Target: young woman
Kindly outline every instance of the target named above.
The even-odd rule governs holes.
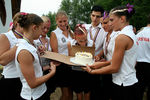
[[[118,36],[116,37],[115,42],[113,45],[110,45],[112,54],[112,60],[104,62],[97,62],[94,64],[85,68],[83,68],[87,71],[92,74],[112,74],[113,87],[112,92],[112,100],[138,100],[138,96],[137,92],[138,92],[136,88],[136,84],[138,81],[136,77],[135,65],[136,63],[136,50],[137,46],[136,41],[136,37],[133,31],[133,27],[130,25],[129,24],[129,20],[132,16],[134,13],[134,11],[133,6],[128,4],[126,7],[117,7],[111,10],[110,15],[110,24],[113,28],[114,31],[120,31]],[[92,70],[92,67],[101,67],[94,70]]]
[[[72,73],[73,77],[72,76],[73,82],[72,80],[73,86],[72,84],[73,89],[77,95],[77,100],[90,100],[90,92],[92,84],[91,82],[91,78],[92,78],[90,74],[82,70],[79,70],[79,67],[78,70],[74,68],[78,67],[76,66],[75,66],[71,69],[73,69]],[[87,47],[91,47],[95,44],[94,43],[92,40],[88,40],[87,37],[87,32],[84,26],[85,25],[78,24],[75,28],[74,32],[75,38],[75,40],[73,40],[70,42],[68,42],[68,47],[69,55],[71,55],[71,46],[74,45],[78,45],[82,47],[89,46]]]
[[[3,65],[3,70],[2,74],[3,76],[1,80],[0,81],[0,86],[4,88],[2,88],[0,89],[0,93],[3,99],[8,100],[14,99],[15,100],[19,100],[20,98],[21,87],[21,83],[19,77],[19,75],[16,68],[15,61],[15,55],[16,49],[15,45],[18,43],[18,39],[23,37],[23,30],[18,22],[20,17],[26,14],[27,13],[20,12],[16,14],[13,19],[13,26],[11,30],[10,30],[6,33],[2,33],[0,36],[0,64]]]
[[[29,100],[48,100],[50,99],[50,95],[46,92],[47,89],[45,84],[44,83],[53,76],[56,70],[55,64],[54,66],[52,62],[51,64],[51,68],[49,73],[43,76],[42,68],[40,64],[39,53],[38,53],[36,48],[35,47],[34,40],[38,39],[40,35],[42,32],[43,24],[43,20],[38,16],[34,14],[26,14],[28,15],[24,15],[19,18],[18,22],[23,29],[24,31],[24,35],[22,40],[21,38],[19,42],[17,45],[18,47],[16,53],[15,61],[17,69],[18,73],[19,71],[19,75],[22,85],[22,89],[21,94],[22,100],[26,99]]]
[[[57,26],[56,30],[55,30],[51,33],[50,40],[51,47],[53,52],[56,52],[64,55],[68,55],[68,50],[67,45],[68,41],[71,41],[73,37],[69,30],[67,29],[69,29],[68,24],[68,19],[67,14],[63,11],[59,11],[58,13],[57,11],[56,18],[56,22]],[[71,83],[71,77],[68,76],[71,74],[71,67],[68,67],[68,65],[61,63],[60,66],[57,66],[57,71],[54,77],[56,77],[56,82],[57,86],[60,86],[61,87],[62,95],[61,100],[72,100],[72,92],[70,87]]]
[[[109,46],[110,44],[111,46],[110,41],[114,40],[112,39],[115,38],[118,33],[119,32],[113,32],[113,30],[112,26],[109,25],[109,14],[108,12],[104,12],[104,14],[102,22],[102,26],[106,33],[107,32],[108,32],[105,38],[103,46],[103,50],[101,50],[101,52],[96,56],[95,57],[95,61],[99,61],[103,62],[108,61],[112,59],[111,52],[109,52]],[[102,79],[101,85],[102,83],[103,94],[102,99],[105,100],[109,100],[111,98],[112,84],[112,75],[110,74],[104,74],[106,75],[102,75],[101,79]]]
[[[50,39],[47,35],[48,32],[50,28],[51,23],[49,18],[45,16],[43,16],[41,17],[44,23],[43,24],[43,30],[39,38],[40,39],[33,41],[36,43],[36,47],[37,45],[39,52],[41,48],[42,49],[44,50],[42,51],[51,51],[50,40]],[[43,70],[44,72],[49,69],[49,64],[50,60],[45,58],[41,58],[41,64],[43,68]]]

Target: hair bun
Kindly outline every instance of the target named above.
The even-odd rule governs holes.
[[[21,14],[19,18],[18,24],[19,23],[21,27],[24,27],[26,25],[27,21],[28,13],[27,15],[23,14]]]

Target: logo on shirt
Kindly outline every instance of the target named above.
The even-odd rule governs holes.
[[[63,36],[61,39],[64,44],[66,41],[66,40]]]

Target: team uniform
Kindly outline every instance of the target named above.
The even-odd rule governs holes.
[[[34,42],[35,43],[37,50],[38,48],[38,47],[42,45],[45,46],[46,50],[47,51],[51,51],[50,40],[51,39],[47,36],[45,37],[47,41],[48,42],[44,44],[46,45],[44,45],[40,37],[38,38],[40,39],[34,40]],[[47,81],[46,82],[47,90],[49,93],[49,94],[53,93],[56,88],[55,85],[54,78],[53,77],[51,78]],[[44,69],[45,66],[49,66],[51,61],[50,59],[46,58],[40,57],[41,65]],[[43,70],[44,75],[45,75],[50,72],[48,71],[50,70],[44,70],[46,71]]]
[[[71,85],[71,77],[68,76],[71,75],[71,67],[67,67],[70,66],[63,63],[61,63],[61,65],[56,67],[56,71],[57,70],[54,76],[56,80],[56,86],[65,87],[67,87]],[[64,35],[62,30],[58,27],[57,28],[57,29],[53,31],[55,34],[57,39],[58,45],[58,53],[65,55],[68,55],[68,50],[67,43],[72,40],[72,38],[69,33],[68,37],[67,37]]]
[[[136,55],[137,46],[136,41],[137,43],[137,39],[133,31],[133,27],[130,25],[129,25],[125,27],[119,32],[119,36],[121,34],[125,35],[129,37],[133,40],[134,44],[133,45],[130,49],[125,51],[123,60],[121,65],[120,68],[119,72],[115,73],[112,74],[113,87],[112,92],[112,100],[139,100],[136,98],[138,94],[136,93],[138,93],[137,89],[136,84],[138,81],[136,77],[135,65],[136,63],[137,53]],[[111,54],[113,54],[115,45],[115,41],[113,39],[112,44],[110,40],[110,45],[108,46],[108,50]],[[114,55],[112,55],[110,55],[112,56]]]
[[[102,80],[104,81],[101,82],[102,86],[103,95],[102,98],[101,96],[102,100],[110,100],[112,93],[111,95],[112,89],[112,74],[104,74],[106,75],[102,75]],[[112,52],[108,52],[113,49],[115,48],[108,48],[112,45],[114,45],[115,38],[116,38],[119,32],[120,31],[114,32],[116,31],[113,31],[110,36],[110,37],[106,42],[107,36],[105,38],[103,46],[104,56],[105,60],[109,61],[110,60],[112,59]]]
[[[104,40],[107,34],[102,27],[101,23],[95,27],[92,26],[92,24],[85,24],[85,27],[88,32],[88,36],[86,37],[90,40],[94,40],[93,41],[95,44],[95,56],[99,54],[103,48],[103,46]],[[92,88],[91,95],[91,100],[99,100],[104,98],[103,89],[104,91],[102,83],[103,81],[103,75],[93,75],[93,82],[95,83]]]
[[[49,99],[49,95],[46,92],[47,89],[45,83],[42,84],[35,88],[30,88],[30,87],[27,82],[23,75],[23,73],[21,71],[19,63],[17,59],[18,55],[21,50],[26,50],[31,53],[34,59],[33,65],[34,65],[35,76],[38,78],[38,77],[42,77],[43,75],[42,68],[40,64],[39,56],[37,50],[33,45],[29,44],[26,40],[22,39],[21,38],[18,45],[17,43],[18,48],[17,48],[15,61],[17,69],[18,70],[20,79],[22,84],[21,97],[24,99],[30,100],[33,99],[33,100],[38,99],[42,97],[43,94],[45,98],[44,100],[48,100]]]
[[[150,74],[149,75],[150,71],[150,50],[149,52],[150,48],[150,27],[144,27],[142,31],[141,31],[136,35],[138,39],[138,43],[137,54],[138,52],[137,61],[136,67],[137,73],[137,77],[139,81],[138,84],[140,86],[138,86],[140,89],[140,100],[144,99],[143,98],[143,95],[146,88],[147,86],[147,100],[149,100],[150,98],[150,89],[149,91],[150,85],[150,78],[149,80]]]
[[[93,41],[95,44],[95,55],[99,54],[103,47],[104,40],[107,34],[107,31],[106,33],[102,27],[101,23],[96,27],[94,27],[90,24],[85,24],[85,27],[88,32],[88,39],[93,40]]]
[[[21,83],[19,77],[19,75],[17,71],[15,63],[15,59],[14,59],[5,66],[4,65],[2,74],[3,76],[1,80],[0,81],[1,87],[3,87],[3,89],[1,89],[1,96],[4,96],[4,98],[2,99],[9,100],[13,99],[16,100],[20,98],[21,87]],[[10,44],[10,49],[14,47],[18,42],[18,40],[14,34],[12,30],[8,31],[10,32],[4,33],[3,33],[8,39],[8,40]]]

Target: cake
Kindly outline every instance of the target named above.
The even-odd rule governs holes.
[[[75,57],[74,61],[79,64],[84,65],[89,64],[89,65],[93,63],[93,55],[91,53],[87,52],[77,52],[76,54],[75,52]]]

